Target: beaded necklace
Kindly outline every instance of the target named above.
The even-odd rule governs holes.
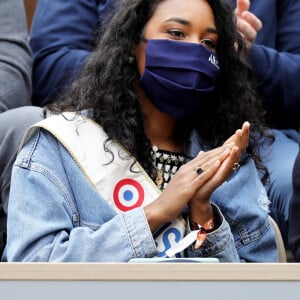
[[[165,150],[158,149],[158,146],[153,145],[151,150],[151,154],[153,162],[153,164],[157,171],[157,175],[155,181],[158,188],[162,191],[165,189],[168,183],[180,167],[185,164],[187,159],[185,155],[182,153],[173,152]]]

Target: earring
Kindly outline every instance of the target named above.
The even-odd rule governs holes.
[[[133,56],[129,56],[128,60],[129,64],[133,64],[135,60],[135,57]]]

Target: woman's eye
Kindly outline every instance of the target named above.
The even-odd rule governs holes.
[[[177,38],[181,38],[185,37],[184,33],[180,30],[178,30],[172,29],[174,30],[169,30],[167,31],[168,33],[169,34],[173,37]]]
[[[201,45],[202,44],[206,47],[210,49],[215,50],[216,48],[216,43],[213,41],[209,39],[205,39],[201,41]]]

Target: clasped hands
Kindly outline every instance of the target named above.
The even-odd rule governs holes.
[[[196,157],[181,167],[172,178],[167,187],[153,203],[145,207],[145,213],[149,223],[151,230],[154,230],[166,222],[173,221],[182,211],[186,204],[189,204],[190,219],[200,224],[204,224],[212,217],[213,213],[210,201],[210,197],[214,190],[218,187],[228,178],[237,162],[239,162],[240,157],[247,147],[249,140],[249,130],[250,126],[249,122],[244,122],[241,128],[236,131],[223,145],[214,149],[207,151],[200,151]],[[198,170],[201,166],[201,171]]]

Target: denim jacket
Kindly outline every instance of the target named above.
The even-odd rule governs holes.
[[[142,208],[137,208],[120,214],[115,212],[87,180],[63,145],[49,133],[40,129],[23,148],[19,154],[13,169],[8,214],[8,241],[3,257],[3,261],[79,261],[126,262],[133,258],[154,257],[157,253],[157,249]],[[233,176],[232,185],[229,181],[214,192],[212,201],[224,209],[225,219],[219,211],[222,220],[221,227],[209,234],[201,250],[196,250],[191,247],[185,253],[190,257],[200,256],[207,257],[215,257],[224,262],[251,261],[263,262],[268,261],[277,261],[277,249],[274,233],[268,221],[268,213],[258,205],[256,196],[263,192],[254,166],[251,162],[242,168],[249,170],[246,180],[253,182],[248,189],[249,195],[245,191],[245,182],[239,183],[239,170]],[[241,193],[236,185],[241,186]],[[190,150],[196,150],[197,146]],[[255,186],[255,191],[251,190]]]

